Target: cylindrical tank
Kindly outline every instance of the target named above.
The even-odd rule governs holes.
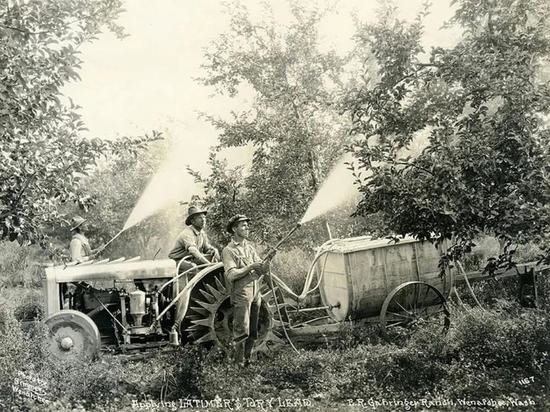
[[[129,293],[130,304],[130,308],[129,313],[132,317],[134,321],[134,326],[142,326],[142,319],[146,312],[146,303],[145,305],[146,297],[146,293],[140,290],[136,290]]]
[[[448,296],[452,286],[452,276],[448,272],[441,278],[439,269],[440,251],[447,245],[443,244],[439,249],[429,242],[421,242],[411,238],[405,238],[396,243],[387,239],[372,240],[366,237],[335,240],[326,249],[326,253],[319,258],[316,263],[318,272],[321,276],[320,293],[324,305],[332,307],[327,311],[333,319],[338,321],[378,316],[383,303],[387,295],[400,284],[410,281],[423,281],[437,288],[444,296]]]

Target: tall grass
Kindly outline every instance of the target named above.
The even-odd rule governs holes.
[[[43,261],[43,254],[37,247],[31,246],[21,246],[16,242],[0,241],[0,289],[17,287],[30,288],[36,288],[40,286],[41,280],[42,266],[40,262]]]
[[[271,270],[274,274],[280,278],[296,293],[301,293],[304,285],[307,274],[314,257],[313,252],[307,252],[298,248],[293,248],[295,249],[283,250],[278,252],[272,261]]]
[[[96,362],[54,362],[45,351],[46,331],[39,326],[23,332],[12,310],[0,310],[0,398],[10,400],[10,384],[18,371],[33,372],[49,382],[50,405],[40,405],[40,410],[63,411],[79,408],[89,410],[131,410],[132,401],[147,399],[175,400],[188,398],[201,399],[270,398],[309,399],[316,408],[345,407],[348,399],[358,398],[445,399],[479,399],[486,397],[505,400],[512,392],[517,399],[532,399],[540,411],[549,406],[548,391],[550,387],[550,319],[548,311],[521,308],[515,303],[503,301],[485,310],[469,307],[453,311],[451,328],[445,336],[426,324],[415,331],[398,331],[389,343],[382,341],[375,327],[365,328],[350,324],[342,330],[341,340],[317,346],[314,350],[301,350],[296,354],[287,344],[273,351],[270,357],[260,359],[249,368],[238,370],[223,357],[196,346],[187,346],[172,354],[150,354],[144,361],[124,363],[121,358],[103,354]],[[5,405],[19,407],[20,403]]]

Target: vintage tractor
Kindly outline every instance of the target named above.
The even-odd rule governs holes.
[[[178,343],[176,330],[180,331],[182,344],[193,342],[228,350],[232,334],[232,309],[221,262],[200,266],[178,275],[179,269],[172,260],[120,260],[88,262],[46,268],[44,283],[47,306],[47,324],[50,329],[50,350],[57,358],[94,357],[100,349],[125,352],[161,347]],[[454,273],[448,270],[442,277],[438,265],[441,251],[430,243],[406,238],[397,243],[361,237],[357,238],[330,240],[319,248],[307,275],[302,293],[297,295],[276,275],[272,276],[273,282],[263,282],[259,335],[256,351],[265,352],[288,339],[292,341],[337,330],[345,320],[379,322],[383,330],[397,326],[409,327],[424,322],[444,331],[449,327],[450,316],[446,301],[453,285]],[[174,325],[176,300],[183,302],[184,317],[181,325]],[[323,306],[303,305],[317,289]]]
[[[182,343],[195,342],[227,349],[231,334],[232,311],[223,275],[223,267],[221,263],[196,267],[189,282],[190,272],[177,275],[177,269],[173,260],[141,260],[137,259],[88,262],[46,268],[43,283],[46,300],[46,324],[50,331],[50,352],[60,359],[76,357],[93,358],[100,349],[118,352],[132,352],[165,346],[170,343],[178,345],[177,330],[181,331]],[[275,324],[271,294],[267,290],[263,295],[260,319],[258,350],[266,350],[271,342],[281,341],[271,332]],[[175,301],[181,299],[185,302],[185,317],[181,325],[174,325]],[[182,290],[178,290],[180,284],[185,284]]]

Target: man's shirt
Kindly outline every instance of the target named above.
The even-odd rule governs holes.
[[[70,244],[70,250],[71,260],[79,262],[86,260],[92,254],[92,250],[88,240],[85,236],[79,233],[75,233],[72,238]]]
[[[189,249],[193,247],[197,248],[200,253],[205,253],[215,248],[210,244],[207,236],[204,230],[198,230],[192,226],[187,226],[177,237],[173,248],[168,257],[177,261],[191,255]]]
[[[255,262],[261,262],[261,259],[251,243],[245,240],[239,243],[238,243],[233,240],[222,250],[222,259],[225,271],[226,278],[234,291],[249,286],[258,291],[258,281],[256,280],[246,284],[244,284],[248,275],[243,278],[236,280],[234,280],[231,274],[231,269],[241,269]]]

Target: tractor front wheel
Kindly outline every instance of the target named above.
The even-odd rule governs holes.
[[[100,336],[98,328],[91,318],[81,312],[74,310],[62,310],[50,316],[44,321],[49,330],[49,339],[48,348],[50,353],[59,360],[86,359],[93,359],[97,354],[100,348]]]

